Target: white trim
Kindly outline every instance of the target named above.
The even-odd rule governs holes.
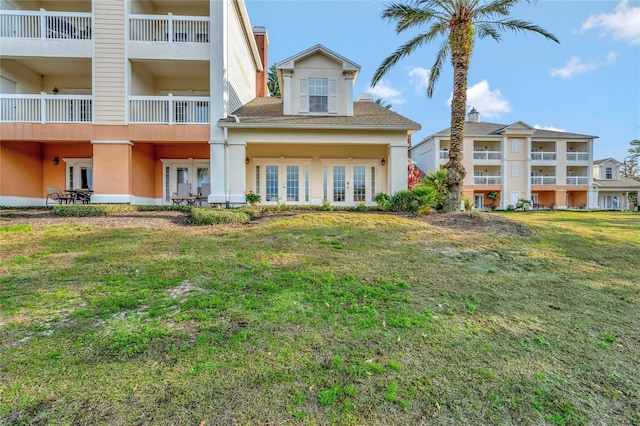
[[[0,206],[17,207],[45,206],[46,199],[37,197],[30,197],[12,196],[0,195]]]
[[[94,193],[91,197],[91,203],[94,204],[132,204],[132,200],[133,196],[129,194],[98,194]]]

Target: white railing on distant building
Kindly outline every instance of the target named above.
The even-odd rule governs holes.
[[[532,176],[531,179],[531,184],[534,185],[555,185],[556,183],[556,177],[554,176],[547,177],[537,176]]]
[[[531,160],[551,161],[556,160],[556,153],[554,152],[546,152],[539,151],[535,152],[531,152]]]
[[[587,152],[567,152],[566,155],[566,160],[569,161],[588,161],[589,159],[589,153]]]
[[[0,122],[56,123],[92,123],[92,95],[51,95],[44,93],[38,94],[4,94],[0,95]]]
[[[202,124],[209,123],[209,97],[177,96],[170,95],[166,96],[129,96],[130,123],[159,124]]]
[[[474,151],[474,159],[477,160],[499,160],[502,158],[501,153],[501,151]]]
[[[474,176],[474,184],[479,185],[501,185],[502,181],[501,176]]]
[[[92,38],[92,26],[91,13],[79,12],[52,12],[41,9],[37,11],[13,10],[0,10],[0,37],[34,39],[77,39],[88,40]]]
[[[587,176],[567,176],[566,179],[566,184],[569,185],[588,185],[588,180],[589,180]]]
[[[447,150],[441,150],[439,153],[439,158],[442,159],[448,159],[449,157],[449,151]]]
[[[129,40],[132,41],[180,43],[209,43],[209,17],[191,16],[175,16],[171,14],[165,15],[131,15],[129,21]]]

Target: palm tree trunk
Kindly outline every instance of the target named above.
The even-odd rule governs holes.
[[[471,22],[452,22],[449,38],[454,73],[453,78],[453,91],[451,111],[451,137],[449,155],[449,159],[445,166],[448,172],[445,182],[447,189],[447,194],[444,207],[444,212],[456,212],[460,210],[462,186],[466,173],[462,160],[462,154],[466,113],[466,101],[467,79],[470,58],[472,50],[474,30]]]

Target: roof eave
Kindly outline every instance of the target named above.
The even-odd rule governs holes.
[[[243,123],[241,120],[240,123],[219,121],[217,127],[224,128],[253,129],[283,129],[306,130],[375,130],[398,131],[406,131],[412,134],[421,129],[420,125],[414,126],[392,125],[351,125],[329,124],[324,125],[312,124],[297,124],[259,123]]]

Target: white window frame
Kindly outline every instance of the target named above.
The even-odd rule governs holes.
[[[301,205],[310,204],[311,196],[309,192],[311,187],[309,171],[311,168],[311,159],[285,158],[253,158],[254,168],[254,172],[260,173],[254,179],[256,186],[255,192],[261,195],[261,204],[269,205],[286,204]],[[266,190],[267,180],[266,176],[267,170],[267,166],[278,166],[278,199],[270,201],[266,199]],[[287,201],[287,166],[298,166],[298,201]]]
[[[333,205],[343,206],[350,206],[359,205],[361,202],[354,201],[354,184],[353,180],[354,174],[354,167],[364,167],[365,171],[365,200],[364,205],[375,205],[373,198],[375,195],[372,190],[379,190],[373,187],[379,184],[380,172],[378,165],[379,160],[375,159],[328,159],[321,162],[323,172],[323,199],[326,194],[326,202]],[[345,166],[345,177],[346,181],[345,196],[345,202],[339,202],[333,201],[333,166]],[[375,178],[379,182],[372,182],[372,176],[371,169],[375,167]],[[326,177],[324,174],[326,170]]]
[[[177,190],[177,183],[175,180],[177,168],[185,167],[189,169],[189,183],[191,186],[191,191],[194,195],[197,190],[197,172],[198,168],[207,168],[209,171],[209,185],[211,185],[211,167],[209,159],[161,159],[162,169],[162,204],[172,204],[171,197]],[[169,182],[167,184],[166,167],[170,168]],[[167,192],[167,186],[169,189]]]
[[[85,189],[81,187],[81,174],[75,171],[83,167],[87,167],[92,170],[91,174],[90,183],[88,184],[89,188],[87,189],[93,190],[93,162],[92,158],[65,158],[61,159],[65,162],[65,186],[69,189]],[[71,182],[72,177],[71,174],[71,170],[72,166],[74,168],[73,177],[73,182]]]
[[[338,113],[337,97],[338,87],[338,83],[336,79],[321,77],[309,77],[299,79],[299,112],[313,114],[317,115],[334,114]],[[326,101],[327,107],[326,111],[311,111],[311,96],[319,96],[326,97]],[[327,93],[312,93],[310,82],[315,80],[326,81],[326,88]],[[313,87],[317,87],[314,84]]]

